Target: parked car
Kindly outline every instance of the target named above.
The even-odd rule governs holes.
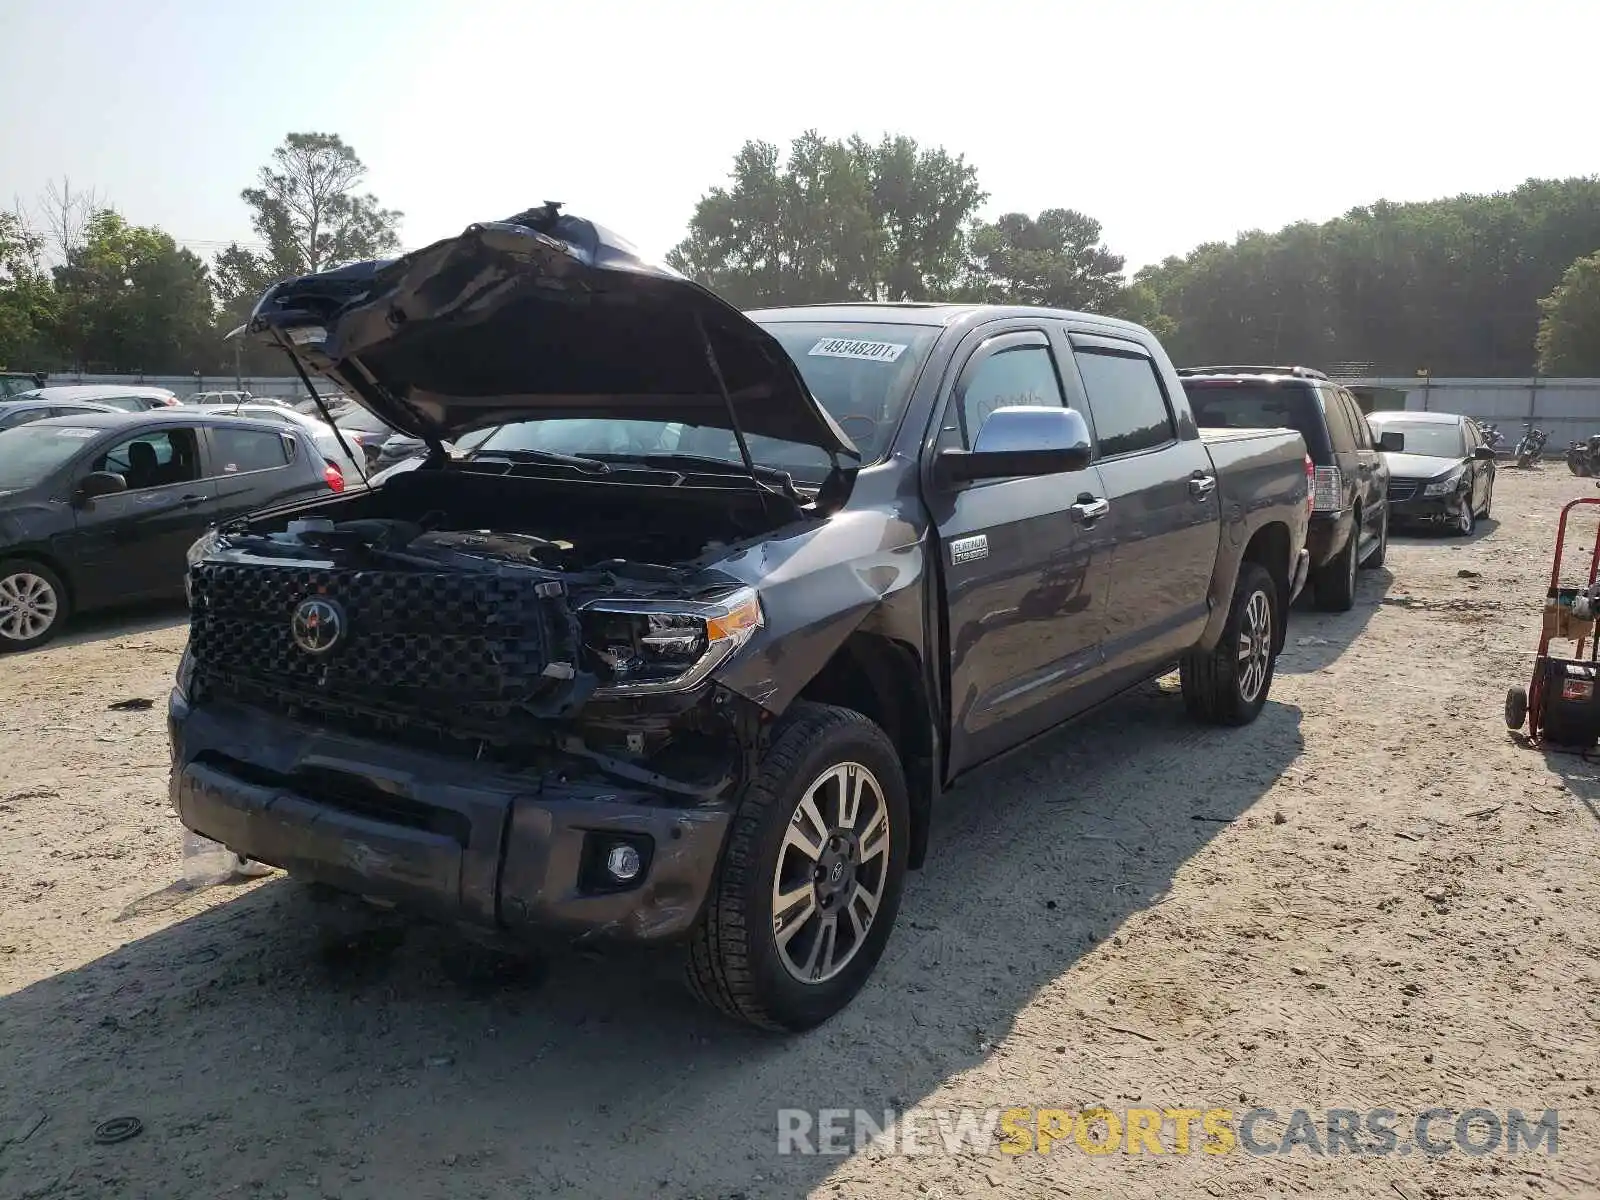
[[[361,447],[370,469],[376,470],[382,446],[397,433],[391,425],[368,409],[358,404],[349,404],[345,410],[334,414],[338,425],[348,438]]]
[[[1319,608],[1346,612],[1354,606],[1358,568],[1382,566],[1386,556],[1389,512],[1386,497],[1388,473],[1355,396],[1319,371],[1301,366],[1199,366],[1178,371],[1200,428],[1279,427],[1294,429],[1303,435],[1315,470],[1312,518],[1307,540],[1314,597]]]
[[[1385,411],[1371,414],[1368,420],[1379,441],[1389,469],[1388,495],[1391,522],[1442,526],[1464,536],[1472,534],[1477,518],[1490,516],[1496,468],[1495,451],[1485,443],[1475,423],[1460,415],[1419,411]]]
[[[327,422],[283,406],[253,402],[246,404],[214,407],[207,410],[226,415],[234,415],[269,421],[298,428],[308,436],[319,453],[339,470],[347,486],[362,486],[371,472],[359,447],[346,436],[351,452],[346,452],[334,427]]]
[[[0,401],[25,392],[32,391],[45,386],[46,377],[44,373],[2,371],[0,375]]]
[[[0,403],[0,430],[54,417],[99,412],[114,412],[121,411],[108,405],[89,402],[66,402],[18,398]]]
[[[173,803],[188,829],[293,875],[509,935],[684,942],[691,986],[724,1011],[762,1027],[801,1030],[837,1012],[867,980],[891,935],[906,871],[925,860],[930,810],[944,788],[1015,746],[1178,664],[1187,710],[1202,720],[1242,726],[1265,705],[1290,601],[1304,575],[1309,473],[1302,436],[1288,429],[1199,432],[1167,355],[1150,332],[1126,322],[1062,311],[978,306],[856,304],[743,313],[681,276],[644,263],[603,229],[547,209],[480,227],[389,264],[358,305],[347,303],[381,264],[283,282],[258,302],[251,324],[437,453],[361,495],[284,507],[221,527],[192,553],[193,631],[170,702]],[[494,422],[507,427],[468,456],[448,456],[445,441]],[[323,330],[349,356],[330,360],[313,330]],[[381,317],[406,295],[404,331]]]
[[[45,419],[0,432],[0,650],[28,649],[56,635],[69,613],[166,594],[183,594],[187,550],[213,522],[231,520],[274,501],[322,495],[343,489],[343,481],[298,431],[259,421],[165,408],[141,414],[95,413]]]
[[[205,391],[192,394],[183,401],[186,405],[234,405],[249,402],[253,399],[251,392],[241,390],[230,391]]]
[[[21,394],[25,398],[48,400],[54,402],[73,402],[86,401],[104,404],[124,412],[140,412],[179,405],[178,397],[172,392],[163,388],[139,385],[57,385],[39,388]]]

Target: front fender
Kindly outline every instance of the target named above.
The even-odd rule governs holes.
[[[921,599],[927,572],[926,543],[913,526],[889,512],[839,513],[824,524],[788,537],[777,536],[717,564],[717,568],[755,586],[761,598],[764,626],[746,648],[715,676],[717,682],[775,714],[782,714],[854,632],[866,628],[918,648],[926,645]]]

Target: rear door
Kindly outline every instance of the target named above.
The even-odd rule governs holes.
[[[1041,477],[986,481],[943,492],[928,483],[924,492],[938,528],[946,602],[950,722],[949,766],[952,775],[1002,752],[1092,703],[1091,682],[1102,673],[1101,649],[1110,549],[1094,505],[1104,497],[1098,470],[1090,469]],[[941,400],[937,447],[970,448],[989,413],[1002,405],[1065,405],[1060,365],[1043,328],[1017,328],[972,336],[957,353],[954,383]]]
[[[1072,352],[1096,435],[1096,460],[1115,524],[1116,547],[1111,567],[1104,651],[1113,681],[1118,684],[1172,662],[1196,642],[1209,616],[1208,598],[1220,539],[1220,491],[1210,456],[1191,423],[1181,429],[1162,369],[1143,346],[1131,340],[1075,331],[1071,333]]]
[[[278,502],[327,489],[319,470],[313,473],[305,457],[316,453],[311,447],[302,445],[293,431],[219,424],[207,424],[209,471],[217,493],[213,519],[222,523]]]
[[[1381,530],[1386,511],[1388,473],[1386,464],[1378,451],[1366,418],[1353,394],[1343,388],[1337,388],[1334,394],[1352,434],[1356,486],[1355,494],[1362,508],[1364,536],[1376,538]]]

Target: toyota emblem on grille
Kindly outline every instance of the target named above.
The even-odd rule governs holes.
[[[318,597],[303,600],[294,611],[291,623],[291,635],[296,645],[308,654],[320,655],[329,651],[340,641],[344,631],[344,616],[339,606],[332,601]]]

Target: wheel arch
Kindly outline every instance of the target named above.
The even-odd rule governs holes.
[[[857,631],[846,639],[799,694],[800,699],[839,706],[861,713],[880,727],[896,748],[905,772],[911,815],[909,868],[918,868],[925,862],[933,804],[939,791],[937,726],[919,651],[905,643],[876,633]]]
[[[50,570],[60,581],[66,594],[64,598],[69,610],[76,610],[77,593],[75,580],[61,560],[46,550],[36,546],[24,546],[20,548],[0,552],[0,570],[4,570],[8,564],[20,561],[33,562]]]
[[[1241,557],[1241,566],[1247,562],[1261,565],[1273,580],[1278,592],[1279,615],[1274,632],[1274,653],[1281,651],[1285,640],[1292,585],[1292,541],[1288,525],[1279,521],[1272,521],[1263,525],[1253,533]]]

